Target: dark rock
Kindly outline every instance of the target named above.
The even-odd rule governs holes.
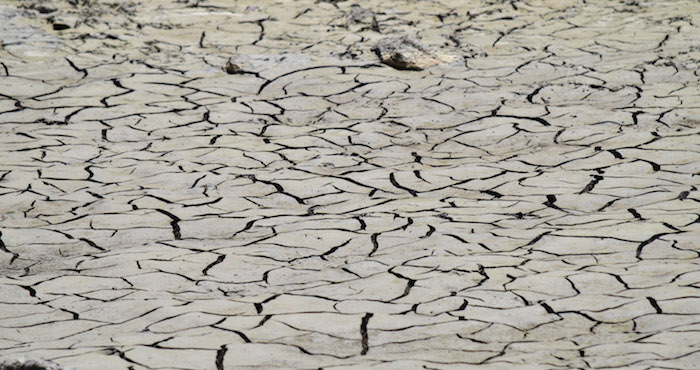
[[[230,61],[228,61],[224,69],[228,74],[240,74],[244,72],[242,68],[237,64],[235,64]]]
[[[39,12],[39,13],[44,14],[48,14],[57,11],[57,9],[51,5],[42,4],[37,6],[33,8]]]
[[[80,22],[77,17],[69,16],[60,16],[56,17],[51,17],[47,20],[52,24],[53,30],[59,31],[77,27]]]

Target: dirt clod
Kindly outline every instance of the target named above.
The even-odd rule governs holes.
[[[428,67],[448,62],[454,61],[455,57],[436,52],[425,46],[418,40],[412,37],[406,35],[398,37],[391,37],[380,40],[373,49],[383,63],[400,70],[421,70]]]

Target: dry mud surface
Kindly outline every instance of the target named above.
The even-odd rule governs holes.
[[[525,367],[530,368],[694,368],[700,364],[700,3],[696,1],[360,1],[228,1],[0,1],[0,359],[36,357],[77,369],[397,368]],[[373,48],[383,38],[410,36],[431,51],[423,70],[398,70],[381,63]]]

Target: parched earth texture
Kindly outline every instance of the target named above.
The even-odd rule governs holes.
[[[94,0],[0,1],[0,359],[41,358],[71,369],[414,368],[699,368],[700,359],[700,2],[696,1],[349,1],[100,1]],[[380,39],[407,35],[452,60],[420,70],[398,70],[380,62],[373,49]]]

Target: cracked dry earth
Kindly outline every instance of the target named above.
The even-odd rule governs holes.
[[[77,0],[44,2],[0,0],[0,359],[41,358],[75,369],[408,368],[522,367],[533,368],[698,368],[700,360],[700,5],[699,1],[361,1],[358,7],[347,1],[155,1],[138,3]],[[382,38],[409,35],[452,61],[413,72],[383,65],[372,49]]]

